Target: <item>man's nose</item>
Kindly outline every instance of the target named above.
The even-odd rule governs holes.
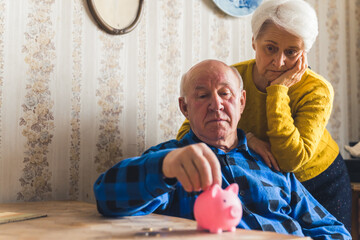
[[[278,69],[283,68],[281,67],[285,66],[286,57],[284,53],[280,52],[278,52],[278,53],[274,55],[273,61],[273,65]]]
[[[211,110],[216,111],[223,110],[224,106],[223,105],[223,100],[220,96],[216,94],[211,97],[211,101],[209,107]]]

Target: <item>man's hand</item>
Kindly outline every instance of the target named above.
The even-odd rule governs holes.
[[[301,80],[302,77],[308,67],[307,57],[305,51],[303,51],[296,63],[292,68],[288,70],[277,78],[277,79],[271,82],[270,85],[283,85],[288,87],[289,88]]]
[[[174,150],[165,157],[163,162],[162,169],[164,176],[168,178],[177,178],[187,192],[205,190],[213,184],[218,184],[221,186],[222,177],[220,164],[216,156],[210,148],[205,143],[198,143]]]
[[[257,138],[251,133],[250,132],[246,134],[246,135],[249,148],[250,148],[255,151],[255,152],[261,156],[264,162],[269,168],[273,167],[278,171],[280,171],[279,165],[271,152],[271,148],[270,144]]]

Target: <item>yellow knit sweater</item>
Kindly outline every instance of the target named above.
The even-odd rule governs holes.
[[[267,87],[267,93],[260,92],[253,83],[252,72],[255,60],[250,60],[233,65],[242,76],[246,93],[246,106],[238,126],[246,132],[251,132],[260,139],[271,143],[271,150],[281,169],[286,172],[294,172],[297,178],[301,181],[305,181],[317,176],[329,167],[339,153],[339,147],[330,135],[326,128],[327,123],[331,113],[334,94],[332,86],[321,76],[308,69],[304,74],[301,81],[289,88],[282,85],[275,85]],[[190,126],[187,119],[179,130],[177,138],[182,138],[189,130]]]

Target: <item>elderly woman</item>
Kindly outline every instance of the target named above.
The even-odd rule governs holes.
[[[247,97],[246,106],[238,127],[246,131],[249,146],[262,157],[265,163],[276,170],[288,172],[294,172],[297,177],[321,204],[350,230],[351,220],[351,193],[349,176],[338,146],[329,133],[326,128],[331,113],[334,94],[333,89],[329,82],[308,68],[307,63],[307,53],[313,45],[318,33],[317,17],[313,8],[303,0],[269,0],[263,2],[254,13],[251,22],[253,31],[252,46],[256,53],[255,59],[238,63],[234,65],[243,78]],[[190,129],[186,120],[177,135],[179,139]]]

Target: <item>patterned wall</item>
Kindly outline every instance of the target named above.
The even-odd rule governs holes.
[[[121,159],[139,154],[147,148],[160,142],[174,137],[183,120],[177,104],[180,76],[193,64],[203,59],[214,58],[222,60],[229,64],[248,59],[254,56],[251,44],[250,16],[238,18],[227,16],[217,9],[211,0],[169,0],[145,1],[144,12],[140,23],[134,31],[124,36],[108,35],[99,29],[89,14],[85,0],[0,0],[0,202],[76,199],[93,202],[92,184],[100,173]],[[310,66],[325,77],[333,84],[336,93],[333,112],[328,127],[341,148],[350,140],[360,140],[360,23],[360,0],[308,0],[317,11],[320,23],[320,35],[309,55]]]

